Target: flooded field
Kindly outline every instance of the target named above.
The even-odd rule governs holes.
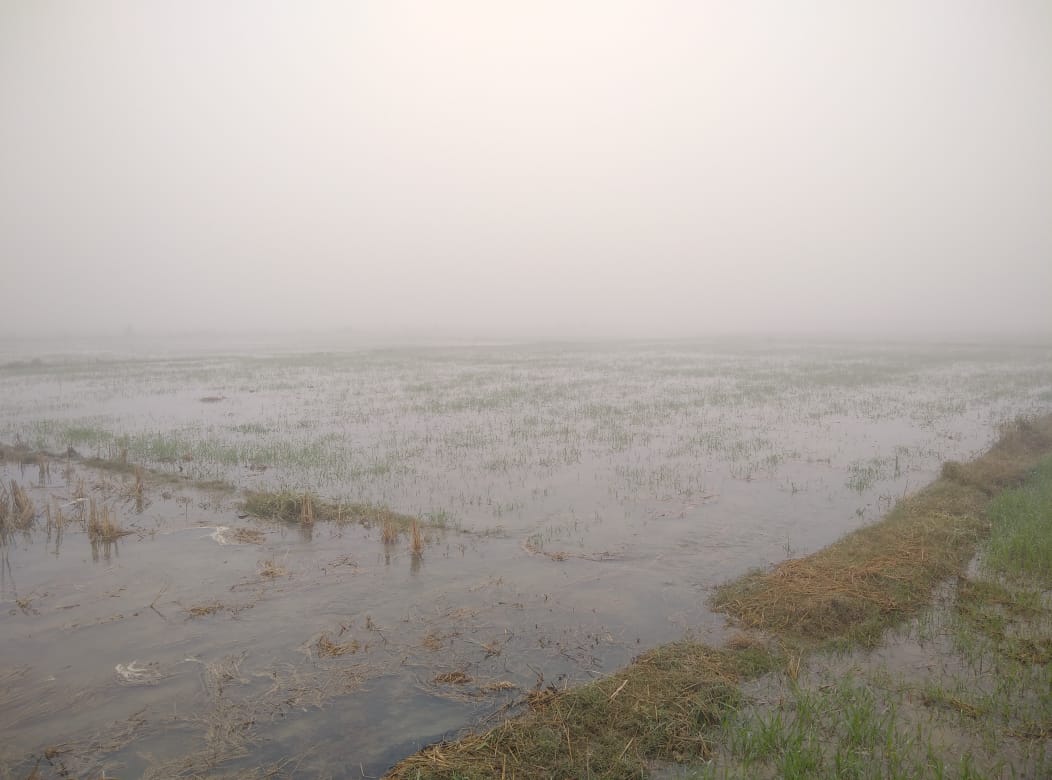
[[[40,777],[377,776],[407,752],[518,707],[530,690],[606,675],[647,647],[692,633],[717,644],[727,628],[704,604],[712,586],[752,568],[813,551],[884,513],[897,498],[928,483],[945,459],[966,459],[989,445],[1007,418],[1052,410],[1052,346],[828,344],[731,341],[293,351],[262,348],[158,355],[106,352],[5,354],[0,370],[0,497],[6,510],[0,526],[0,777]],[[245,505],[246,491],[309,494],[330,514],[310,521],[256,517]],[[382,508],[419,519],[417,539],[408,525],[385,524]]]

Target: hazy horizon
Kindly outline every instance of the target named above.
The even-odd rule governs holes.
[[[738,333],[929,338],[955,334],[1032,338],[1052,337],[1052,4],[1045,2],[807,2],[356,3],[57,2],[13,0],[0,6],[0,250],[7,293],[0,311],[0,338],[101,334],[393,333],[455,338],[562,339],[703,337]]]

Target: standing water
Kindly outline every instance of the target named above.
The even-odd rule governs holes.
[[[262,348],[155,355],[107,353],[12,356],[0,365],[0,603],[0,777],[135,776],[377,776],[398,759],[426,744],[512,713],[532,687],[567,685],[610,673],[647,647],[691,634],[717,644],[727,628],[705,605],[711,586],[758,566],[809,553],[885,512],[897,499],[929,482],[946,459],[966,459],[988,446],[1002,421],[1052,408],[1052,347],[726,342],[592,344],[303,351]]]

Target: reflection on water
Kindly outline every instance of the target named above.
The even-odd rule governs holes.
[[[92,560],[97,563],[101,560],[106,563],[110,563],[112,558],[119,557],[119,544],[117,540],[101,540],[91,539],[90,543]]]
[[[18,597],[8,552],[9,539],[5,536],[0,542],[0,601],[6,603],[15,601]]]
[[[349,749],[366,773],[377,774],[404,752],[457,729],[521,696],[542,668],[547,679],[586,679],[625,663],[647,641],[674,638],[689,624],[704,625],[693,588],[669,589],[657,571],[640,570],[630,575],[641,592],[623,600],[608,598],[611,571],[589,560],[573,571],[543,556],[544,571],[516,540],[431,530],[424,552],[414,552],[408,540],[386,545],[375,529],[315,524],[309,533],[298,524],[251,524],[233,507],[196,515],[201,525],[183,523],[183,505],[174,498],[157,500],[140,520],[141,532],[111,541],[90,540],[82,524],[70,519],[63,528],[40,526],[0,551],[3,600],[13,604],[0,639],[1,674],[18,677],[0,696],[0,709],[9,714],[3,766],[27,773],[62,735],[65,753],[51,768],[76,776],[102,772],[165,776],[179,761],[205,775],[219,766],[277,766],[293,756],[302,776],[346,772],[337,768]],[[677,621],[652,618],[676,589]],[[62,499],[68,484],[34,488],[36,497]],[[626,616],[635,612],[639,635],[625,636]],[[96,497],[120,506],[120,491]],[[310,750],[321,741],[336,752]],[[452,683],[441,674],[460,672]]]

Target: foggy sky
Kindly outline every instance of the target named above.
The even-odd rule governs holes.
[[[477,334],[660,336],[729,332],[1052,332],[1052,3],[993,1],[753,2],[293,2],[0,0],[0,334],[18,336],[41,331],[338,328],[440,329]]]

